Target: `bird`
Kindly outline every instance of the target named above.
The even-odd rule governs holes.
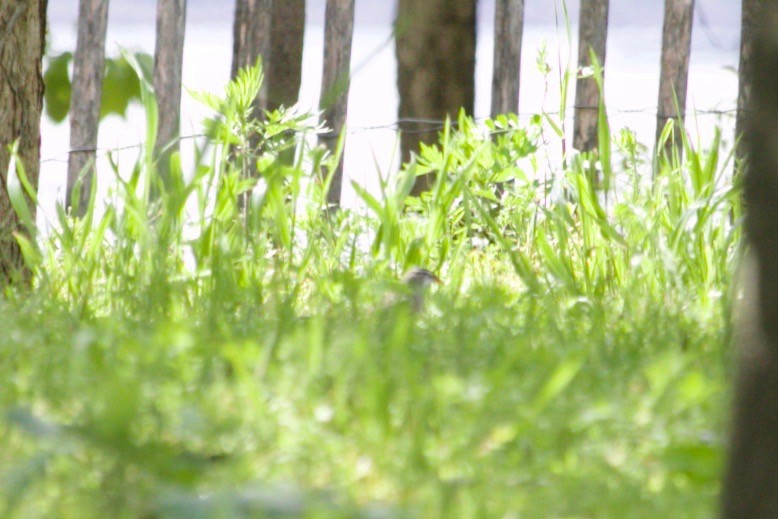
[[[430,287],[434,284],[441,284],[442,282],[439,277],[429,270],[423,268],[413,267],[403,276],[402,281],[409,289],[409,300],[413,313],[419,313],[423,310],[425,297]]]
[[[418,267],[414,267],[409,270],[400,278],[400,282],[396,288],[384,296],[383,301],[380,307],[385,311],[392,309],[406,309],[413,314],[420,314],[424,309],[424,304],[425,298],[430,288],[434,284],[441,284],[441,279],[429,270]]]

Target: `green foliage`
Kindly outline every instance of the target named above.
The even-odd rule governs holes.
[[[260,66],[247,69],[222,94],[194,93],[214,111],[196,148],[193,171],[182,171],[179,153],[171,154],[169,178],[160,180],[154,150],[153,90],[139,81],[150,129],[135,166],[125,172],[117,163],[104,200],[93,183],[84,218],[76,219],[59,207],[49,235],[27,242],[36,287],[0,301],[0,321],[8,323],[0,341],[0,444],[0,514],[5,516],[238,517],[510,516],[663,517],[710,517],[716,505],[727,399],[728,299],[740,228],[739,187],[730,174],[732,161],[718,137],[703,151],[684,138],[684,157],[651,158],[630,132],[623,131],[590,154],[566,156],[559,166],[541,159],[540,137],[552,116],[544,113],[523,124],[513,114],[478,123],[463,115],[396,175],[381,175],[377,193],[354,183],[363,208],[333,210],[326,205],[326,172],[338,161],[307,138],[320,130],[314,116],[287,109],[255,116],[253,101],[263,82]],[[445,281],[418,316],[402,303],[386,304],[401,290],[396,275],[415,263],[433,268]],[[420,198],[408,197],[416,175],[435,172],[434,188]],[[9,184],[21,195],[25,179],[19,168]],[[126,56],[138,76],[142,67]]]
[[[49,58],[48,64],[43,77],[45,86],[44,97],[44,107],[46,115],[52,120],[56,122],[60,122],[65,119],[69,111],[71,96],[71,82],[68,69],[73,57],[72,52],[66,52]]]
[[[105,61],[105,74],[103,80],[103,88],[100,112],[100,120],[111,114],[125,117],[130,102],[134,100],[140,101],[141,95],[139,77],[127,58],[127,54],[123,52],[121,57],[113,58],[107,57]],[[72,87],[70,70],[73,59],[73,52],[64,52],[50,57],[44,75],[45,90],[44,95],[44,107],[46,115],[54,122],[62,122],[69,113],[71,99]],[[150,78],[152,73],[153,59],[150,55],[143,53],[133,53],[134,58],[141,66],[145,77]]]

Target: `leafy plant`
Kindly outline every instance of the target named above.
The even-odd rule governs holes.
[[[141,94],[138,76],[124,55],[115,58],[105,57],[105,74],[103,80],[100,115],[100,120],[111,114],[125,117],[130,103],[134,100],[140,101]],[[69,113],[72,91],[72,87],[70,70],[73,60],[73,52],[64,52],[49,57],[44,75],[44,112],[53,122],[62,122]],[[134,53],[135,58],[142,67],[145,77],[151,78],[153,65],[153,59],[150,55],[143,53]]]

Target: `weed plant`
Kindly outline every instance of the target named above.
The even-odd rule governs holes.
[[[0,304],[0,404],[4,413],[0,428],[0,514],[13,517],[647,517],[710,517],[716,504],[728,393],[729,292],[740,234],[741,210],[731,157],[718,135],[705,150],[683,137],[683,155],[651,156],[628,129],[611,136],[604,104],[600,112],[600,148],[588,154],[567,154],[560,166],[547,161],[541,137],[552,117],[544,113],[523,124],[512,114],[477,123],[463,114],[395,175],[380,179],[378,193],[354,183],[359,207],[334,209],[326,206],[327,176],[338,159],[313,145],[317,117],[283,108],[256,120],[250,114],[262,77],[258,67],[244,70],[222,95],[194,94],[214,110],[191,171],[183,171],[178,153],[161,169],[154,154],[156,106],[150,84],[140,79],[148,126],[146,145],[130,172],[113,163],[108,197],[98,200],[96,184],[80,220],[59,207],[51,235],[39,237],[28,214],[29,239],[18,237],[35,282],[31,290],[8,291]],[[420,315],[400,303],[386,306],[387,295],[402,290],[397,276],[414,264],[432,269],[444,279]],[[21,164],[13,160],[8,183],[15,201],[29,194]],[[416,175],[435,172],[437,183],[419,198],[408,197]]]

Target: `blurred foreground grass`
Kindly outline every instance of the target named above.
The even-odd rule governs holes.
[[[98,201],[96,188],[81,221],[60,210],[50,236],[20,241],[35,281],[31,290],[7,291],[0,304],[0,407],[0,514],[22,517],[711,517],[717,500],[728,401],[730,284],[740,235],[738,189],[719,137],[702,150],[684,138],[682,156],[650,157],[628,130],[611,137],[603,108],[600,121],[607,147],[553,165],[547,154],[557,128],[545,113],[523,125],[512,115],[478,124],[463,116],[395,177],[380,177],[378,194],[355,185],[363,209],[325,210],[326,172],[335,162],[306,137],[319,130],[307,115],[290,110],[270,113],[262,123],[248,117],[261,77],[257,69],[245,71],[223,96],[198,94],[214,111],[192,172],[182,172],[176,153],[160,178],[150,144],[129,172],[115,168],[107,198]],[[396,275],[414,264],[434,269],[444,280],[419,316],[403,305],[385,306],[388,295],[402,290]],[[437,172],[438,184],[419,200],[406,196],[417,173]],[[149,122],[154,120],[153,96],[141,80]]]

